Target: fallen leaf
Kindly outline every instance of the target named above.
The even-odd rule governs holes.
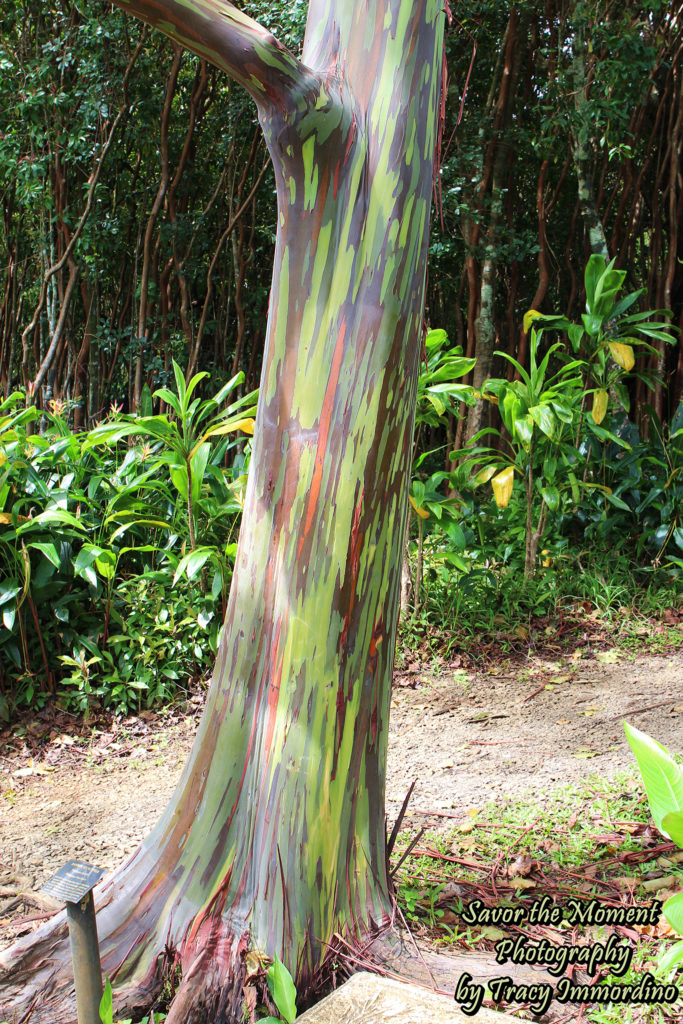
[[[494,942],[507,937],[508,933],[495,926],[485,926],[480,932],[478,938],[481,939],[487,939]]]
[[[514,861],[509,865],[507,873],[510,879],[516,876],[527,877],[536,865],[536,863],[528,853],[523,853],[516,857]]]

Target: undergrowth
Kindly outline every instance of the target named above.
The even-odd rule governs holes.
[[[522,936],[533,943],[545,938],[556,945],[605,943],[611,933],[621,943],[629,943],[634,953],[626,975],[611,978],[605,966],[591,980],[616,984],[635,983],[648,971],[662,984],[671,980],[671,973],[659,968],[658,957],[677,937],[662,916],[655,925],[571,925],[565,920],[554,926],[529,924],[526,911],[520,924],[468,923],[468,907],[479,899],[486,908],[527,908],[546,895],[553,906],[566,908],[573,899],[584,905],[596,897],[604,907],[647,907],[666,898],[679,884],[683,852],[654,829],[646,800],[634,769],[608,780],[594,775],[581,784],[562,788],[541,801],[513,800],[488,804],[480,810],[464,811],[454,825],[444,816],[420,835],[409,826],[399,835],[394,854],[394,874],[399,906],[414,933],[439,947],[454,951],[488,950],[493,954],[497,941]],[[582,1019],[593,1024],[667,1024],[680,1019],[683,1005],[680,999],[675,1004],[635,1005],[567,1005],[558,1009],[567,1013],[565,1020]],[[523,1003],[502,1003],[495,1008],[530,1016]],[[501,976],[510,970],[503,965],[499,972]]]

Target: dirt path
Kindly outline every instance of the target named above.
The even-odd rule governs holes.
[[[563,664],[538,658],[494,672],[444,670],[437,675],[418,670],[398,672],[392,704],[387,798],[389,819],[394,817],[412,780],[419,780],[410,806],[422,825],[430,819],[420,812],[435,811],[458,817],[494,798],[530,795],[539,798],[550,790],[593,774],[609,776],[633,763],[621,723],[624,716],[674,750],[683,749],[683,651],[663,657],[617,658],[610,650],[596,658],[582,658]],[[14,735],[0,749],[0,944],[14,937],[9,917],[17,912],[17,891],[27,894],[23,912],[41,912],[41,897],[31,895],[67,859],[83,859],[110,870],[140,841],[168,800],[192,742],[198,714],[147,715],[103,729],[94,728],[87,742],[56,730],[39,747],[32,740],[46,725],[27,722],[25,737]]]

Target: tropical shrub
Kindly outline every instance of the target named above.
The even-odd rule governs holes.
[[[233,437],[235,431],[252,432],[253,393],[223,408],[229,392],[242,383],[241,376],[233,379],[210,401],[191,396],[200,381],[196,378],[186,387],[178,370],[178,396],[164,388],[154,396],[170,406],[171,415],[112,418],[84,435],[71,433],[63,408],[56,406],[40,420],[41,433],[30,433],[40,414],[23,406],[23,394],[14,395],[0,407],[0,715],[5,718],[22,705],[43,705],[49,697],[82,709],[94,701],[123,708],[148,706],[168,698],[207,669],[213,661],[232,569],[249,448]]]

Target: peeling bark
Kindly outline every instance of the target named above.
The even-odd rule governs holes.
[[[389,923],[392,910],[384,833],[384,795],[388,720],[419,356],[444,23],[440,0],[363,0],[342,4],[312,0],[302,63],[230,4],[213,0],[134,3],[132,10],[231,71],[253,94],[275,170],[279,210],[273,281],[251,469],[223,638],[197,739],[174,796],[156,827],[126,864],[101,886],[96,897],[103,969],[113,979],[116,1013],[128,1015],[151,1003],[170,955],[184,975],[167,1020],[236,1024],[241,1019],[242,951],[249,947],[283,958],[305,993],[336,933],[351,943]],[[1,958],[8,971],[0,984],[0,1009],[7,1019],[56,1024],[73,1020],[73,996],[62,914]]]

